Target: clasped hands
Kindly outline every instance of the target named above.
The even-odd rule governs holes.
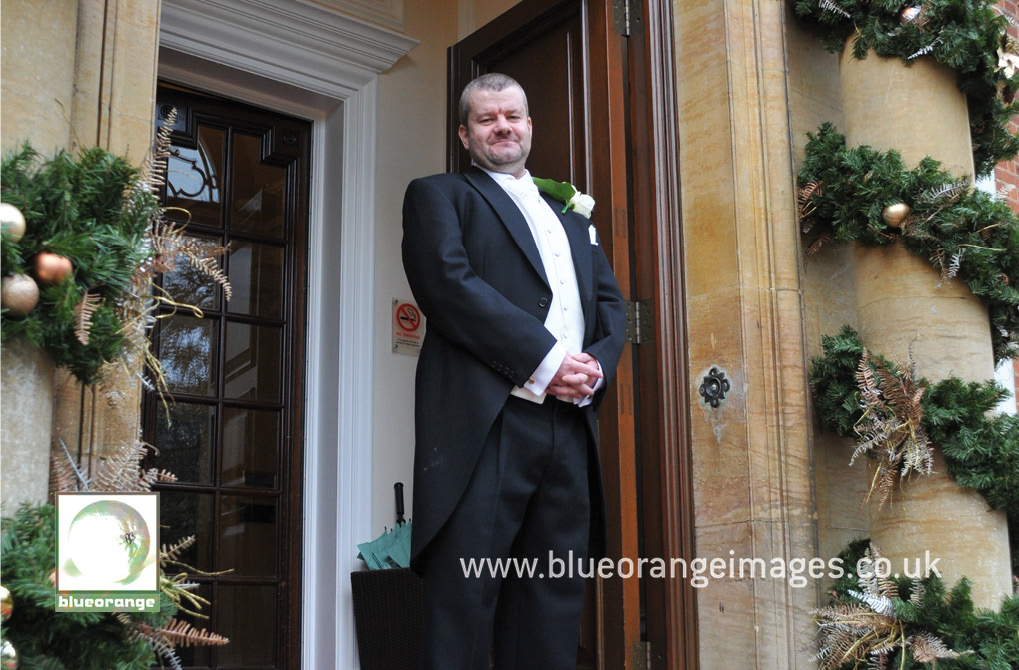
[[[546,389],[547,392],[559,397],[565,397],[581,399],[594,394],[594,387],[596,380],[603,377],[600,367],[596,359],[585,351],[578,354],[567,354],[563,360],[558,370]]]

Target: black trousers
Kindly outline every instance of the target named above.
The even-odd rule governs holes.
[[[576,571],[577,562],[587,556],[590,518],[588,480],[588,434],[581,410],[549,396],[541,405],[511,397],[487,437],[469,485],[449,521],[431,543],[424,562],[422,647],[421,670],[485,670],[492,650],[496,670],[563,670],[575,668],[585,584]],[[573,561],[572,577],[567,569],[567,561]]]

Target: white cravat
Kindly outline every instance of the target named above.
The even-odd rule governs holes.
[[[567,353],[582,352],[585,323],[569,241],[558,216],[541,196],[528,171],[519,180],[508,174],[488,172],[510,196],[523,214],[538,249],[546,276],[552,290],[552,299],[544,325],[557,339],[557,343],[552,349],[524,387],[515,387],[512,392],[516,396],[539,403],[544,400],[546,387],[554,376]],[[590,402],[589,398],[575,400],[579,404],[584,405]]]

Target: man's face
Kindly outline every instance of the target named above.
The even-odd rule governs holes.
[[[459,129],[460,139],[474,161],[490,171],[511,174],[519,178],[523,175],[531,144],[531,119],[527,116],[522,90],[514,85],[500,91],[476,90],[469,95],[470,111],[466,128],[462,124]]]

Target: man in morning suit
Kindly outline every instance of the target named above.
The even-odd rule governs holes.
[[[423,670],[481,670],[488,667],[490,650],[497,669],[557,670],[575,667],[584,589],[575,562],[604,552],[604,501],[598,457],[595,410],[617,365],[624,342],[625,312],[623,299],[595,230],[586,217],[539,193],[525,167],[531,144],[532,125],[523,88],[506,75],[487,74],[468,84],[461,97],[459,137],[474,161],[467,174],[441,174],[415,180],[408,186],[403,209],[403,260],[412,292],[429,321],[416,372],[414,499],[412,565],[423,577]],[[511,558],[535,560],[534,577],[464,573],[471,560]],[[551,557],[574,561],[574,578],[545,576]]]

